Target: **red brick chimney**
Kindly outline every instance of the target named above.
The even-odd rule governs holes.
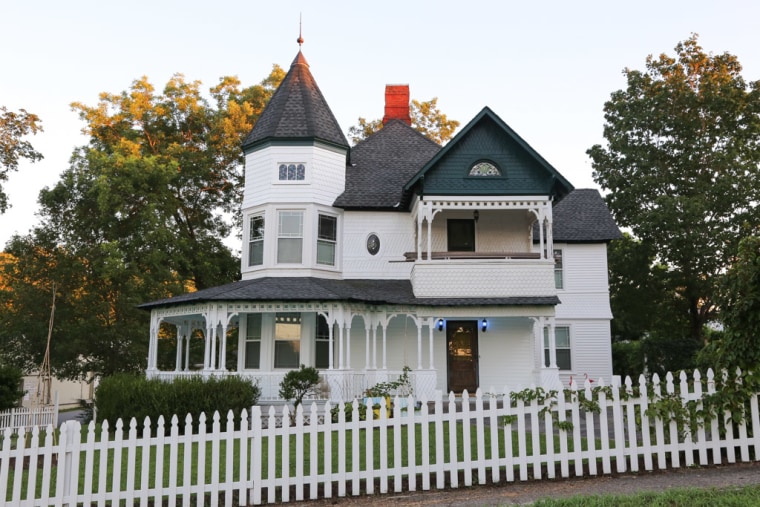
[[[385,115],[383,118],[383,126],[390,120],[397,119],[404,121],[407,125],[411,125],[411,121],[409,109],[410,98],[409,97],[409,84],[403,85],[386,85],[385,92]]]

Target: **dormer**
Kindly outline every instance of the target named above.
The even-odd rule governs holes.
[[[310,71],[305,58],[300,49],[287,74],[243,143],[245,158],[245,183],[242,209],[244,224],[241,270],[243,279],[271,276],[340,276],[340,261],[336,244],[341,226],[341,211],[331,205],[345,189],[345,169],[349,145]]]

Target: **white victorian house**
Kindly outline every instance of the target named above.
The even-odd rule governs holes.
[[[431,397],[437,392],[569,383],[571,376],[612,379],[606,246],[621,235],[597,190],[577,190],[487,106],[443,148],[410,128],[408,86],[387,86],[384,128],[351,148],[299,51],[287,75],[245,141],[244,239],[240,281],[141,305],[152,313],[148,377],[173,378],[190,374],[247,376],[258,379],[265,399],[277,399],[280,380],[286,372],[303,364],[318,367],[334,400],[353,398],[378,381],[395,378],[405,366],[410,367],[416,395]],[[176,326],[176,365],[172,371],[159,371],[156,365],[160,326]],[[189,364],[190,340],[202,336],[205,348],[203,366]]]

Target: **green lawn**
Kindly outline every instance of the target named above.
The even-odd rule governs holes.
[[[546,499],[535,502],[533,507],[743,507],[760,505],[760,486],[750,486],[742,488],[708,489],[679,489],[658,493],[649,492],[626,496],[620,495],[609,495],[579,496],[566,499]]]
[[[233,478],[239,478],[240,455],[239,442],[234,440],[230,450],[226,441],[220,441],[216,456],[213,452],[212,443],[206,443],[204,473],[206,484],[212,480],[212,462],[219,462],[219,477],[224,479],[226,475],[227,452],[233,452]],[[428,434],[430,464],[450,462],[449,447],[450,436],[448,422],[442,425],[442,432],[438,436],[435,424],[431,422],[426,430]],[[183,483],[186,450],[192,446],[191,471],[191,484],[197,484],[198,464],[198,443],[181,443],[176,450],[176,482],[180,487]],[[289,468],[291,477],[301,470],[305,475],[311,472],[310,434],[304,434],[303,439],[304,458],[300,461],[296,460],[296,437],[292,434],[289,439]],[[269,442],[267,437],[262,438],[262,477],[267,478],[273,473],[279,478],[282,474],[282,437],[278,435],[275,445],[275,470],[269,470]],[[374,429],[372,434],[373,450],[373,469],[381,469],[381,429]],[[331,470],[336,473],[339,469],[339,433],[333,430],[331,442]],[[155,446],[150,449],[148,480],[149,487],[154,487],[159,454]],[[345,452],[346,470],[352,470],[354,457],[352,450],[353,432],[345,431]],[[163,448],[161,463],[164,485],[168,487],[171,457],[168,445]],[[359,430],[359,470],[366,470],[366,430]],[[401,466],[408,465],[408,426],[401,426]],[[324,451],[325,447],[324,434],[320,434],[316,454],[318,473],[323,474],[325,469]],[[415,429],[415,463],[422,464],[422,425],[416,424]],[[135,449],[135,485],[141,485],[143,449]],[[388,465],[392,467],[395,462],[393,428],[387,428]],[[119,488],[125,489],[128,464],[128,454],[125,449],[121,454],[121,478]],[[97,491],[100,475],[100,450],[94,454],[94,472],[90,478]],[[464,460],[462,443],[465,429],[463,424],[459,423],[456,428],[458,447],[458,461]],[[487,426],[483,435],[485,458],[491,458],[491,431]],[[473,460],[477,459],[477,434],[475,426],[469,426]],[[115,463],[115,452],[112,448],[109,452],[105,477],[111,478]],[[85,480],[86,455],[83,450],[80,455],[80,493]],[[504,429],[500,427],[498,431],[498,442],[499,456],[505,456]],[[40,496],[42,484],[41,459],[38,465],[36,483],[37,496]],[[512,456],[518,455],[517,432],[512,432]],[[436,456],[436,443],[439,439],[443,441],[443,456]],[[23,490],[26,491],[28,480],[28,470],[24,470]],[[528,438],[526,444],[528,455],[532,454],[532,439]],[[546,441],[540,438],[540,453],[546,453]],[[54,466],[50,491],[54,493],[56,479]],[[108,479],[106,486],[107,491],[113,490],[113,483]],[[87,427],[82,428],[82,441],[86,441]],[[559,441],[555,437],[554,448],[559,453]],[[10,473],[11,485],[14,471],[11,467]],[[7,499],[13,488],[7,487]],[[572,451],[572,441],[568,441],[568,448]],[[98,428],[95,435],[101,435]],[[584,440],[583,447],[588,447]]]

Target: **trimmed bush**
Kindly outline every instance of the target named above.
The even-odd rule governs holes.
[[[169,430],[172,416],[177,415],[180,425],[180,429],[184,428],[186,414],[192,414],[194,430],[198,427],[197,422],[201,413],[205,413],[207,419],[206,430],[211,430],[214,411],[220,412],[222,428],[226,426],[227,414],[230,409],[234,412],[237,428],[241,411],[247,410],[258,402],[261,391],[259,386],[239,377],[211,378],[205,379],[199,376],[179,379],[169,382],[153,379],[149,380],[141,376],[120,374],[102,379],[95,396],[95,404],[98,420],[108,420],[112,427],[118,419],[122,419],[126,429],[134,416],[141,428],[145,418],[149,417],[154,425],[160,415],[164,417],[166,432]]]

